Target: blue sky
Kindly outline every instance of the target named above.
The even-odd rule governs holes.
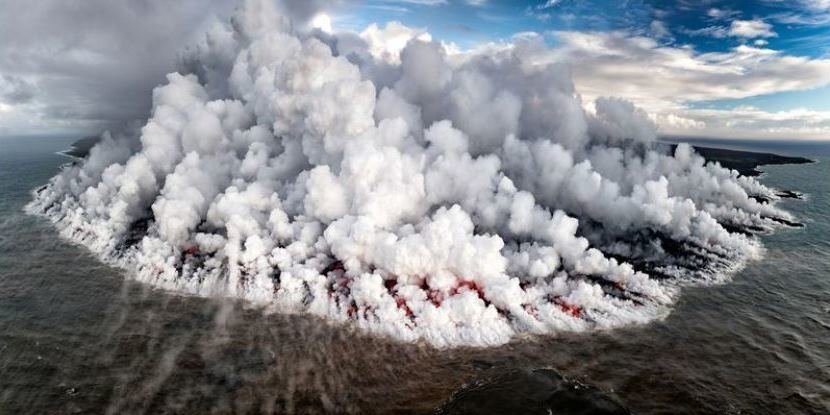
[[[757,37],[768,42],[770,47],[800,55],[816,57],[825,56],[830,52],[830,2],[820,0],[799,2],[779,0],[753,1],[684,0],[660,1],[625,0],[621,1],[595,0],[526,0],[520,1],[498,0],[468,1],[461,0],[364,0],[352,11],[349,22],[354,30],[374,22],[399,21],[407,25],[424,28],[437,37],[464,45],[471,45],[478,42],[508,38],[518,32],[531,31],[542,32],[554,30],[605,31],[622,29],[645,34],[656,34],[653,25],[654,21],[661,22],[672,35],[662,40],[668,44],[691,45],[701,52],[723,51],[738,44],[748,42],[746,38],[729,36],[717,37],[715,28],[729,29],[731,21],[760,19],[773,27],[774,35]]]
[[[615,43],[629,39],[648,39],[654,42],[651,51],[678,51],[717,70],[738,61],[746,75],[741,81],[747,84],[741,91],[714,91],[709,95],[690,92],[691,99],[678,98],[661,103],[661,99],[642,103],[654,113],[671,106],[679,116],[696,115],[699,121],[714,117],[728,117],[730,111],[736,111],[736,118],[768,115],[772,119],[787,118],[784,113],[811,111],[809,128],[795,128],[805,120],[788,119],[792,128],[766,131],[768,136],[785,135],[815,138],[830,137],[830,121],[816,118],[828,116],[830,109],[830,72],[822,73],[825,64],[830,64],[830,0],[785,1],[781,0],[752,1],[686,0],[663,1],[547,0],[514,1],[496,0],[368,0],[335,16],[335,25],[358,32],[371,23],[398,21],[408,26],[425,30],[435,39],[453,43],[463,49],[469,49],[486,42],[509,42],[516,33],[537,32],[551,48],[563,47],[562,33],[581,34],[618,37]],[[703,135],[754,135],[750,127],[742,134],[731,131],[724,124],[716,128],[703,128],[695,131],[667,128],[668,133]],[[786,78],[788,73],[787,62],[793,58],[802,59],[816,67],[808,73],[793,72],[799,83]],[[710,82],[703,78],[690,77],[689,82]],[[631,97],[635,102],[648,92]],[[672,83],[685,75],[678,73]],[[677,92],[682,95],[683,87],[676,87]],[[750,55],[769,57],[746,58]],[[596,64],[589,59],[585,64]]]

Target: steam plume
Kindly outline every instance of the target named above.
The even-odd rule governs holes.
[[[245,2],[228,25],[215,25],[202,42],[185,53],[182,70],[153,91],[153,113],[139,132],[105,136],[84,161],[66,168],[37,193],[29,209],[49,216],[65,236],[85,245],[105,259],[133,270],[135,278],[160,287],[208,296],[236,296],[281,312],[303,312],[352,322],[369,330],[405,340],[423,339],[437,346],[501,344],[517,334],[605,328],[650,321],[667,313],[682,284],[721,280],[762,249],[753,233],[771,231],[791,215],[759,200],[776,199],[771,189],[717,165],[708,164],[684,144],[671,155],[655,143],[655,128],[644,112],[625,100],[602,97],[586,112],[565,65],[550,59],[550,52],[539,39],[520,38],[508,47],[453,54],[415,30],[403,50],[383,48],[384,29],[398,37],[408,29],[399,25],[373,26],[371,36],[323,33],[291,23],[284,6],[257,0]],[[305,20],[314,13],[304,8],[299,13]]]

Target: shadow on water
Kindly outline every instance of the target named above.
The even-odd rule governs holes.
[[[637,413],[750,413],[755,414],[826,413],[830,412],[830,264],[828,184],[814,178],[828,176],[828,163],[803,166],[774,166],[764,180],[773,185],[788,186],[809,194],[808,202],[788,201],[786,206],[807,220],[807,228],[766,236],[766,259],[749,265],[732,283],[717,287],[687,288],[668,319],[645,326],[606,332],[520,339],[500,348],[437,350],[421,345],[392,342],[306,316],[265,314],[237,302],[172,295],[124,279],[122,272],[101,264],[85,251],[58,239],[49,224],[20,212],[30,189],[48,178],[62,159],[40,149],[40,160],[29,154],[25,168],[0,155],[0,189],[7,194],[0,207],[0,413],[352,413],[431,413],[454,395],[460,396],[493,379],[507,381],[485,389],[491,411],[508,410],[497,406],[519,396],[550,398],[545,391],[563,387],[553,373],[536,370],[551,367],[572,381],[590,384]]]

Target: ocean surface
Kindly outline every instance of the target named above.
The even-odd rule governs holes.
[[[830,413],[830,159],[830,147],[786,148],[780,152],[820,159],[817,164],[765,166],[761,180],[768,185],[806,193],[806,200],[787,200],[781,203],[807,225],[802,229],[786,229],[763,238],[767,251],[763,260],[752,262],[727,285],[686,288],[672,313],[665,320],[642,326],[604,332],[525,338],[497,348],[440,350],[376,338],[308,316],[266,315],[237,302],[180,296],[131,282],[124,271],[103,265],[84,249],[60,239],[46,220],[26,215],[21,208],[30,200],[30,190],[45,183],[68,158],[55,153],[69,147],[74,138],[0,139],[0,414],[51,413],[318,413],[324,411],[343,413],[430,413],[465,383],[518,369],[552,368],[571,379],[599,387],[636,413],[787,414]]]

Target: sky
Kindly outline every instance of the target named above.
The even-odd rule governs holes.
[[[542,0],[508,1],[496,0],[288,0],[305,8],[309,4],[327,6],[326,15],[312,20],[317,25],[333,31],[352,31],[381,42],[402,42],[416,35],[443,42],[449,54],[491,47],[510,47],[518,38],[538,38],[549,47],[549,58],[563,62],[570,68],[577,90],[589,112],[594,98],[611,95],[627,99],[646,110],[663,134],[733,138],[830,139],[830,0],[761,0],[757,1],[681,0],[652,1]],[[147,116],[153,87],[164,80],[164,74],[175,70],[180,52],[197,41],[207,28],[225,19],[235,5],[230,1],[90,0],[84,2],[4,0],[0,5],[0,135],[73,134],[93,133]]]

